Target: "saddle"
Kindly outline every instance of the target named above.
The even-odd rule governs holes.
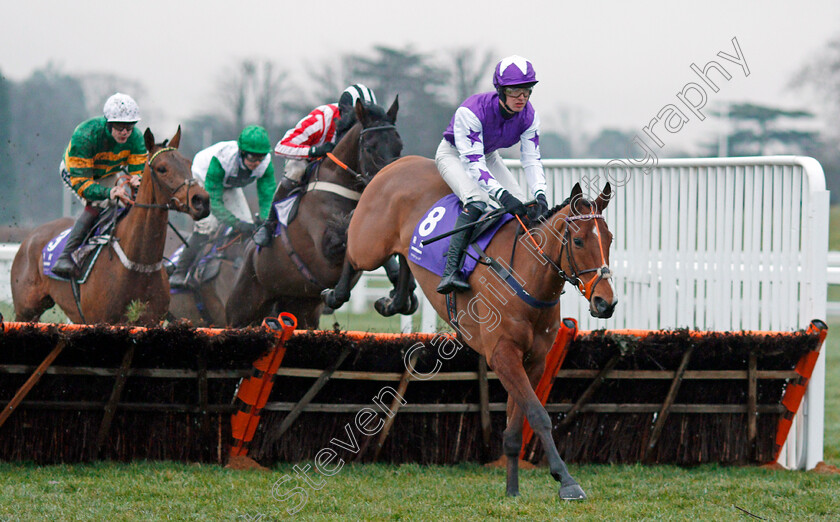
[[[225,247],[239,235],[232,227],[220,227],[218,231],[202,246],[203,252],[188,269],[188,286],[196,288],[215,279],[219,273],[222,260],[226,258]],[[167,274],[171,275],[186,245],[181,245],[170,257],[166,266]],[[239,257],[233,260],[236,269],[244,261]],[[179,289],[172,289],[173,293]]]
[[[108,207],[100,215],[83,242],[72,254],[72,258],[80,270],[80,275],[76,280],[78,284],[83,284],[87,279],[103,247],[112,240],[112,234],[117,224],[126,214],[128,209],[124,207]],[[52,273],[52,267],[64,248],[71,228],[67,228],[46,244],[42,252],[43,271],[45,275],[56,280],[67,281],[69,280]]]
[[[458,215],[462,210],[462,204],[454,194],[448,194],[433,204],[416,225],[411,241],[408,258],[413,262],[440,276],[444,270],[446,258],[451,236],[424,245],[423,241],[447,232],[453,228]],[[475,268],[479,254],[476,245],[481,249],[485,249],[495,234],[502,226],[513,218],[510,214],[505,213],[485,223],[480,224],[474,227],[469,242],[471,246],[467,248],[467,253],[462,270],[467,278]]]

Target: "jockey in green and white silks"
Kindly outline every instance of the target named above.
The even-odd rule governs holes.
[[[269,213],[276,187],[275,170],[269,154],[271,147],[267,132],[261,126],[251,125],[242,130],[238,140],[220,142],[197,153],[193,160],[192,169],[193,176],[210,196],[211,214],[195,223],[193,232],[170,280],[171,287],[183,287],[186,283],[187,272],[205,241],[223,225],[232,227],[249,238],[256,229],[246,197],[242,188],[256,182],[260,218],[265,220]]]
[[[436,152],[436,166],[451,189],[464,205],[463,211],[458,217],[455,227],[466,226],[478,219],[492,198],[510,213],[523,216],[527,213],[523,202],[525,195],[497,151],[519,143],[522,163],[531,193],[540,206],[540,213],[547,211],[545,174],[541,162],[539,147],[539,118],[529,100],[533,87],[537,82],[533,65],[525,58],[515,55],[504,58],[496,65],[493,80],[496,91],[477,94],[466,99],[456,111]],[[453,235],[450,242],[444,274],[437,290],[441,294],[469,290],[470,286],[460,271],[471,230],[466,229]]]
[[[148,156],[142,135],[134,126],[141,119],[138,105],[129,95],[115,92],[106,102],[103,108],[103,116],[90,119],[78,125],[74,131],[59,167],[60,176],[68,187],[81,199],[86,202],[86,206],[71,230],[65,247],[52,270],[54,274],[68,278],[73,276],[77,268],[71,256],[81,243],[103,209],[120,201],[127,202],[130,197],[123,186],[117,185],[120,175],[128,173],[130,184],[137,188]]]

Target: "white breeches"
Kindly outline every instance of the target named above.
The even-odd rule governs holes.
[[[246,222],[253,223],[253,219],[251,213],[246,197],[242,188],[232,188],[223,190],[223,201],[224,207],[228,210],[238,219]],[[206,235],[210,235],[216,232],[221,225],[221,223],[212,213],[206,217],[195,222],[194,227],[194,231]]]
[[[472,202],[482,201],[491,205],[491,200],[487,191],[480,186],[477,180],[468,174],[465,163],[461,160],[460,155],[455,147],[450,144],[447,140],[443,139],[436,152],[435,161],[437,167],[443,178],[455,194],[465,204]],[[516,179],[504,164],[499,152],[495,151],[485,157],[486,165],[493,176],[502,186],[521,201],[525,201],[525,197]]]

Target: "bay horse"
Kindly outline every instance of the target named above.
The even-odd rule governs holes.
[[[608,204],[611,190],[609,183],[594,202],[584,199],[579,183],[575,185],[566,203],[553,209],[517,240],[517,220],[503,224],[487,247],[482,261],[494,260],[509,263],[506,268],[517,277],[505,277],[481,261],[468,279],[472,289],[455,295],[455,312],[448,311],[445,297],[435,291],[441,277],[407,259],[414,231],[426,211],[451,191],[430,159],[409,155],[389,165],[373,179],[360,200],[349,226],[346,260],[342,276],[335,289],[324,293],[325,304],[336,309],[349,299],[351,281],[363,270],[374,270],[396,253],[400,261],[400,282],[407,282],[409,268],[438,314],[453,325],[462,341],[484,356],[508,393],[507,426],[503,435],[503,447],[507,460],[506,494],[518,496],[518,456],[522,442],[523,418],[527,419],[544,446],[552,477],[561,483],[558,494],[562,500],[585,499],[585,493],[569,473],[552,438],[550,417],[533,391],[545,369],[545,358],[561,325],[561,315],[558,300],[566,282],[572,282],[589,301],[591,315],[606,318],[612,315],[616,302],[610,282],[609,253],[612,237],[601,214]],[[397,284],[394,307],[400,308],[408,292]]]
[[[169,283],[163,264],[163,258],[169,209],[186,213],[196,220],[208,216],[210,209],[208,192],[193,183],[190,161],[178,151],[181,132],[179,127],[172,139],[157,145],[149,128],[144,133],[145,146],[149,154],[134,203],[114,229],[111,240],[98,257],[85,283],[79,286],[80,303],[77,308],[70,282],[54,279],[45,275],[42,268],[42,249],[59,233],[73,225],[73,218],[61,218],[37,227],[21,244],[11,267],[11,288],[17,321],[34,321],[56,303],[73,323],[107,323],[111,324],[128,322],[126,314],[132,301],[138,303],[136,324],[153,325],[164,317],[169,305]]]
[[[331,155],[324,159],[300,198],[297,216],[286,228],[286,238],[276,236],[268,247],[258,249],[252,241],[246,248],[244,263],[238,273],[226,306],[228,325],[235,327],[259,324],[266,316],[276,316],[278,312],[288,312],[295,315],[301,328],[317,328],[323,307],[320,295],[322,291],[335,285],[341,275],[345,249],[347,221],[367,185],[383,167],[401,155],[402,142],[395,126],[398,107],[398,96],[386,112],[381,106],[363,104],[359,99],[354,108],[357,120],[336,145]]]
[[[246,242],[244,235],[240,234],[233,237],[222,237],[224,244],[219,247],[218,272],[211,280],[201,283],[196,289],[188,288],[171,293],[169,312],[175,319],[187,319],[196,327],[222,327],[226,326],[225,305],[231,293],[237,272],[243,262]],[[210,244],[215,243],[211,237]]]

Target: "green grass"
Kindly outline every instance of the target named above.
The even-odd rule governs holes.
[[[590,497],[586,502],[566,503],[556,500],[556,485],[544,469],[522,470],[520,498],[504,497],[504,471],[475,465],[431,466],[347,465],[332,477],[311,477],[317,490],[296,479],[279,486],[272,497],[272,486],[284,476],[295,477],[292,465],[282,465],[269,472],[223,470],[217,467],[148,462],[122,465],[109,463],[43,467],[0,463],[0,518],[18,520],[238,520],[263,514],[263,520],[284,519],[298,506],[297,517],[307,520],[445,520],[510,519],[543,520],[563,518],[606,520],[652,519],[733,519],[744,515],[736,506],[766,519],[785,520],[813,519],[836,520],[840,513],[840,476],[739,467],[706,465],[694,468],[596,465],[569,467]],[[282,500],[295,486],[306,492],[305,504],[298,507],[299,495]]]

